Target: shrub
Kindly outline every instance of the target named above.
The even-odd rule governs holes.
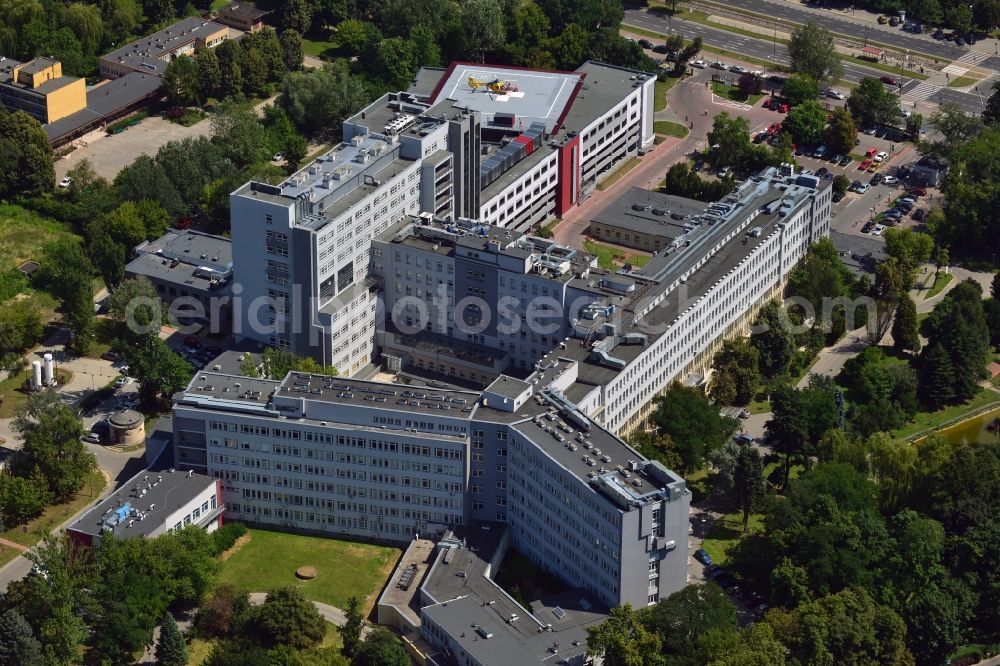
[[[242,522],[230,522],[225,524],[211,535],[213,539],[217,553],[220,554],[231,548],[239,538],[247,533],[247,528]]]

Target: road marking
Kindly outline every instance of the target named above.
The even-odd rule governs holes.
[[[922,82],[912,89],[903,93],[904,96],[912,100],[920,101],[927,99],[938,92],[943,87],[927,82]]]
[[[990,57],[990,54],[976,51],[969,51],[955,61],[967,64],[977,65]]]
[[[941,71],[949,75],[955,75],[956,77],[964,75],[969,69],[955,64],[950,64],[942,69]]]

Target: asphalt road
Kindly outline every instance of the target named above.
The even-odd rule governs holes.
[[[783,44],[771,42],[764,38],[755,38],[712,27],[675,18],[670,23],[671,31],[681,34],[688,40],[700,35],[705,43],[739,54],[785,66],[790,64],[787,48]],[[623,29],[627,31],[629,25],[665,34],[667,33],[668,17],[644,10],[626,10]],[[945,88],[932,95],[928,102],[937,103],[948,101],[955,103],[965,112],[979,114],[982,110],[982,101],[978,95]],[[886,72],[850,62],[843,62],[844,81],[857,84],[862,78],[884,76]],[[911,90],[919,83],[906,77],[902,77],[904,91]],[[706,54],[705,59],[710,60],[715,54]]]
[[[726,4],[738,9],[746,10],[800,24],[814,21],[821,27],[844,36],[861,38],[864,34],[864,27],[857,22],[841,17],[842,11],[800,7],[785,1],[757,0],[726,0]],[[959,47],[950,42],[938,41],[927,35],[916,35],[905,32],[899,27],[893,28],[889,26],[873,26],[868,33],[868,40],[892,46],[902,51],[909,50],[924,53],[945,60],[954,60],[968,51],[968,47]]]

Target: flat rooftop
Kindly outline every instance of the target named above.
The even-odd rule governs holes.
[[[656,75],[589,60],[576,70],[578,74],[585,76],[582,85],[567,113],[563,124],[566,130],[579,132],[609,111],[635,89]]]
[[[504,524],[475,522],[452,532],[439,542],[436,560],[422,588],[423,592],[439,603],[424,607],[421,614],[446,629],[453,639],[482,664],[527,666],[549,662],[557,657],[556,663],[574,663],[586,653],[587,628],[605,619],[607,610],[587,592],[574,588],[549,598],[533,601],[528,609],[515,602],[492,581],[484,575],[489,563],[496,555],[506,528]]]
[[[706,206],[704,202],[636,187],[633,187],[615,200],[600,213],[591,220],[593,222],[626,230],[658,236],[671,240],[685,234],[685,224],[689,224],[689,220],[703,211]]]
[[[300,397],[308,401],[322,401],[342,404],[392,409],[414,413],[425,413],[456,418],[468,418],[479,398],[479,393],[462,391],[416,388],[401,385],[291,372],[285,378],[275,393],[275,397]]]
[[[231,239],[223,237],[191,230],[168,229],[164,235],[157,239],[145,242],[136,247],[136,252],[151,254],[170,259],[177,259],[187,264],[210,267],[221,272],[232,269],[233,264]]]
[[[185,18],[152,34],[129,43],[104,55],[101,59],[126,65],[134,69],[160,75],[164,72],[170,60],[169,55],[202,37],[227,28],[221,24],[206,20],[198,16]]]
[[[216,479],[208,476],[179,470],[155,472],[150,470],[144,470],[125,483],[117,490],[103,499],[93,508],[68,528],[72,531],[93,536],[101,536],[107,527],[117,539],[145,537],[161,529],[167,516],[180,508],[217,483]],[[222,512],[220,505],[215,511]]]
[[[545,123],[547,133],[552,133],[561,125],[564,114],[573,102],[578,87],[583,77],[575,72],[544,71],[491,65],[484,65],[456,62],[451,64],[446,73],[440,80],[431,101],[436,103],[444,99],[453,100],[457,106],[466,107],[481,113],[484,126],[496,126],[507,129],[527,129],[531,122]],[[486,84],[502,82],[508,90],[502,93],[492,92],[485,84],[474,89],[470,84],[470,78]],[[508,114],[514,116],[513,126],[497,123],[497,114]],[[420,75],[419,71],[415,86],[419,87]]]

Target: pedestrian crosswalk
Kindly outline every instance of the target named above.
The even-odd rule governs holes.
[[[957,77],[964,75],[969,69],[956,64],[950,64],[946,66],[940,71],[949,75],[953,75]]]
[[[974,66],[979,64],[990,57],[990,54],[977,51],[969,51],[955,61],[956,62],[972,65]]]
[[[924,100],[929,98],[940,90],[941,86],[930,83],[925,81],[920,83],[910,90],[904,91],[903,95],[909,99],[917,101]]]

